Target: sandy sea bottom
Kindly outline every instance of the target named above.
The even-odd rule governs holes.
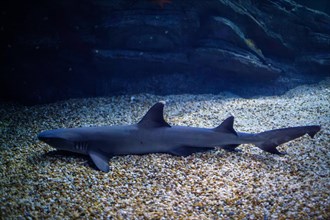
[[[315,85],[300,86],[280,96],[245,99],[226,93],[218,95],[186,95],[158,96],[143,94],[132,96],[70,100],[47,105],[28,107],[13,105],[0,105],[0,113],[1,149],[0,154],[0,218],[45,218],[77,218],[110,217],[117,219],[187,219],[210,219],[224,218],[247,219],[274,219],[301,218],[330,219],[330,78]],[[205,153],[199,153],[186,157],[177,157],[165,154],[135,155],[113,157],[109,163],[112,171],[105,173],[95,170],[87,157],[72,155],[45,154],[53,149],[35,138],[41,130],[65,127],[94,126],[128,124],[137,122],[153,104],[160,100],[166,100],[165,117],[171,125],[180,125],[206,127],[215,127],[230,114],[235,115],[235,130],[243,132],[257,132],[282,127],[318,124],[323,127],[313,140],[308,135],[282,145],[278,148],[289,153],[283,157],[266,153],[251,145],[240,145],[241,152],[232,153],[219,149]]]

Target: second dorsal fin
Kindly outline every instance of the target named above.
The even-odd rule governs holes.
[[[163,114],[164,102],[158,102],[151,107],[138,124],[139,127],[142,128],[148,128],[167,127],[171,127],[164,119]]]
[[[232,133],[236,135],[237,135],[237,133],[234,129],[233,126],[234,122],[234,118],[235,117],[231,116],[229,117],[222,122],[219,126],[213,129],[214,131],[219,132],[228,133]]]

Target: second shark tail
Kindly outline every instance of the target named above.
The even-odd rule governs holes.
[[[270,153],[277,154],[284,154],[280,152],[275,148],[278,146],[289,141],[293,140],[306,134],[313,138],[314,137],[316,133],[320,131],[321,127],[316,125],[314,126],[310,126],[292,127],[286,128],[267,131],[259,133],[254,135],[255,139],[257,139],[254,143],[256,146],[265,151]]]

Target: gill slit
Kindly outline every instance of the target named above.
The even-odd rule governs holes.
[[[85,141],[81,142],[79,141],[74,143],[74,147],[77,151],[78,150],[86,152],[88,148],[88,142],[83,142]]]

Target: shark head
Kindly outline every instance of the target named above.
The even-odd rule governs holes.
[[[39,133],[38,138],[38,139],[59,150],[69,151],[84,154],[86,154],[88,149],[88,142],[86,141],[81,141],[83,140],[82,136],[79,132],[74,129],[56,129],[54,130],[49,130]]]

